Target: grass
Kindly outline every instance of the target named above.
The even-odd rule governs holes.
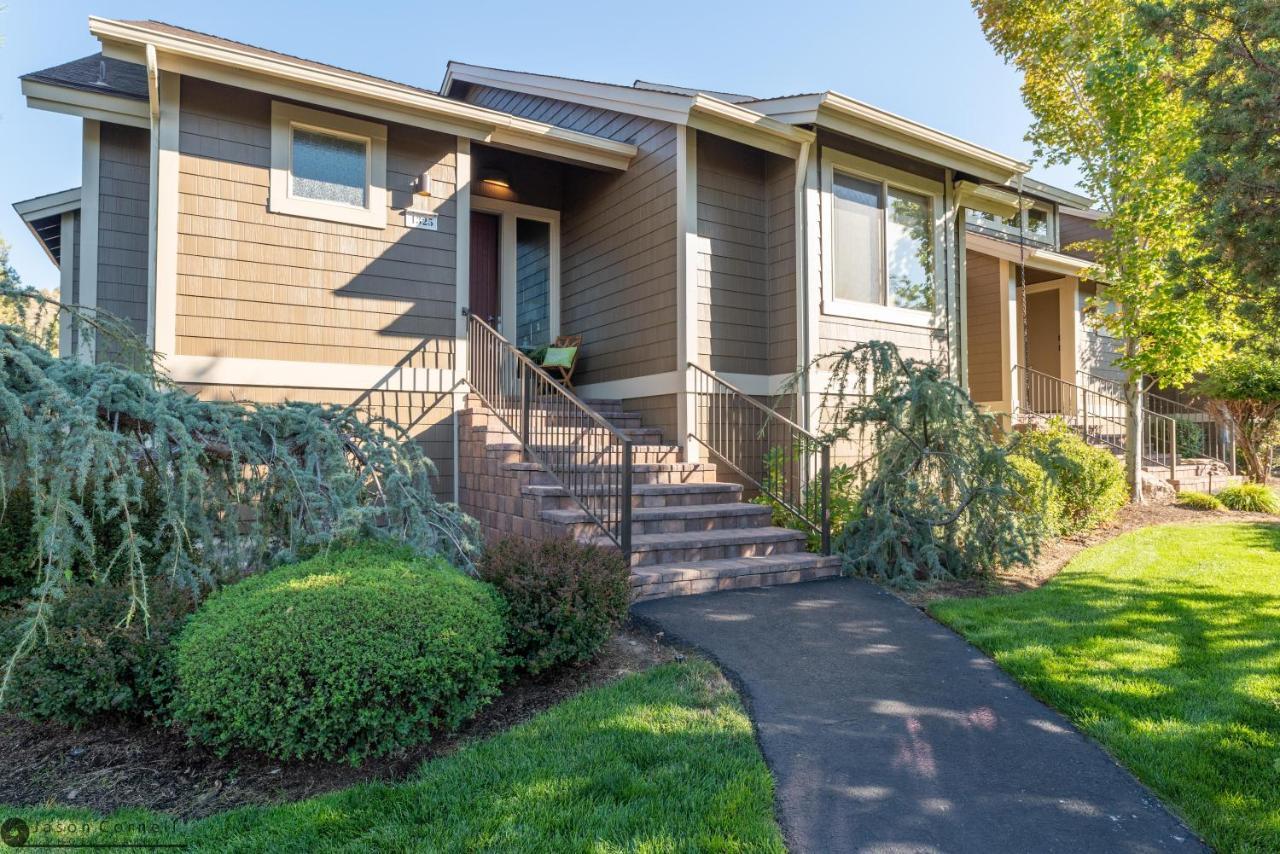
[[[772,779],[755,746],[751,726],[734,692],[710,663],[690,661],[665,665],[571,699],[524,724],[424,765],[415,779],[399,784],[368,784],[293,804],[238,809],[192,823],[177,823],[153,813],[126,810],[103,820],[86,812],[63,809],[16,809],[3,812],[24,818],[34,830],[29,843],[148,842],[181,843],[195,850],[240,851],[349,851],[388,850],[569,852],[784,851],[773,813]]]
[[[930,609],[935,616],[968,637],[1032,692],[1064,713],[1177,810],[1208,843],[1223,852],[1280,852],[1280,526],[1262,524],[1162,525],[1133,532],[1080,553],[1054,580],[1038,590],[1009,596],[937,602]]]

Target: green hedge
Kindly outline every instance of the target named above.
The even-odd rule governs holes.
[[[1257,483],[1246,483],[1224,489],[1218,493],[1217,498],[1227,509],[1243,512],[1251,512],[1271,514],[1280,514],[1280,499],[1272,489],[1265,485]]]
[[[1226,507],[1218,498],[1210,494],[1194,491],[1184,491],[1178,493],[1176,502],[1178,506],[1193,510],[1217,512],[1226,511]]]
[[[471,716],[496,694],[506,665],[502,652],[506,637],[501,600],[489,586],[464,575],[440,559],[420,560],[404,550],[368,544],[331,552],[246,579],[214,595],[191,620],[177,643],[175,719],[186,726],[194,739],[222,751],[235,747],[251,748],[279,758],[340,757],[353,763],[429,739],[433,730],[450,730]]]
[[[1014,454],[1009,456],[1009,463],[1016,475],[1011,479],[1013,494],[1010,503],[1014,510],[1026,515],[1033,523],[1040,525],[1047,536],[1054,536],[1060,533],[1064,523],[1063,507],[1056,484],[1047,471],[1031,458]]]
[[[564,538],[532,543],[519,538],[504,538],[486,550],[478,566],[480,576],[494,585],[507,603],[507,618],[510,629],[510,652],[532,674],[558,664],[584,662],[593,657],[626,615],[630,594],[630,568],[618,552]]]
[[[121,624],[121,615],[129,612],[131,589],[125,584],[80,584],[69,588],[65,596],[52,603],[46,627],[28,653],[17,661],[10,688],[14,708],[25,717],[39,721],[51,720],[75,727],[107,719],[154,720],[165,719],[173,687],[172,643],[194,606],[193,598],[185,592],[154,581],[147,590],[148,618],[137,612],[129,622]],[[24,611],[11,616],[10,636],[16,638]]]
[[[1061,513],[1057,527],[1058,534],[1069,534],[1092,529],[1111,518],[1127,503],[1129,496],[1123,465],[1110,451],[1087,443],[1060,419],[1054,419],[1044,428],[1022,433],[1016,441],[1015,455],[1027,457],[1047,472],[1052,482]]]

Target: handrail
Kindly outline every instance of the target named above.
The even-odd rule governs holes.
[[[690,362],[687,367],[691,372],[695,416],[689,427],[688,438],[697,442],[760,492],[771,499],[821,538],[822,553],[830,555],[831,550],[830,487],[830,444],[723,379]],[[819,489],[815,508],[812,487],[816,482]]]
[[[1143,402],[1146,412],[1173,418],[1184,417],[1196,422],[1203,430],[1204,440],[1204,456],[1222,464],[1235,474],[1236,468],[1234,436],[1228,430],[1225,439],[1222,433],[1222,420],[1208,409],[1173,399],[1148,390],[1143,393]],[[1083,380],[1109,389],[1113,395],[1124,397],[1123,384],[1111,379],[1094,375],[1082,370],[1076,370],[1077,381]]]
[[[622,552],[625,559],[630,559],[632,543],[632,493],[634,453],[632,439],[561,384],[483,319],[463,309],[468,321],[468,386],[518,441],[524,454],[546,472]]]
[[[1087,440],[1091,439],[1121,451],[1125,450],[1131,441],[1128,429],[1128,402],[1121,398],[1114,397],[1023,365],[1013,365],[1014,379],[1019,391],[1019,410],[1039,418],[1060,417]],[[1179,460],[1175,419],[1168,416],[1147,412],[1142,419],[1138,448],[1139,458],[1145,464],[1169,468],[1169,480],[1177,480]],[[1102,432],[1102,427],[1108,427],[1112,432]]]

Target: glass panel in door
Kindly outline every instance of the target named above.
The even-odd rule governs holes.
[[[548,222],[518,218],[516,225],[516,266],[515,274],[516,296],[516,345],[522,347],[537,347],[550,343],[551,253],[551,228]]]

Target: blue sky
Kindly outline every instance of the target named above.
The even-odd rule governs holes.
[[[281,2],[277,0],[225,0],[195,3],[100,0],[10,0],[0,16],[0,235],[11,244],[11,261],[28,284],[56,288],[57,273],[11,207],[11,202],[79,185],[80,129],[75,118],[25,108],[17,76],[96,51],[97,43],[87,32],[87,17],[152,18],[404,82],[437,87],[448,59],[620,83],[641,79],[765,96],[832,89],[1008,154],[1030,160],[1032,148],[1022,139],[1031,120],[1019,97],[1020,75],[1002,63],[985,41],[968,0],[815,0],[766,4],[748,0],[730,3],[653,0],[623,7],[601,2],[508,3],[504,2]],[[1068,166],[1033,171],[1036,177],[1072,189],[1078,175]]]

